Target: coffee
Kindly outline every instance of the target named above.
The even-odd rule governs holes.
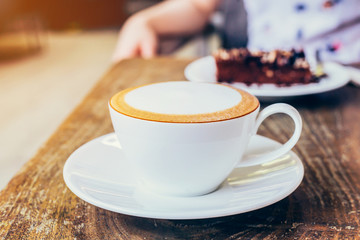
[[[158,83],[127,89],[118,93],[111,98],[110,103],[111,107],[120,113],[132,117],[145,120],[164,122],[193,123],[210,122],[228,120],[246,115],[256,110],[259,105],[257,98],[245,92],[225,85],[197,83],[189,84],[186,82],[165,82],[163,83]]]
[[[145,188],[150,191],[165,195],[180,196],[197,196],[214,191],[226,178],[235,167],[249,166],[268,162],[290,151],[300,137],[302,124],[300,115],[294,108],[286,104],[274,104],[267,107],[259,113],[260,108],[258,100],[253,96],[243,91],[219,84],[187,82],[173,82],[157,83],[129,89],[122,91],[110,99],[109,104],[110,114],[115,132],[125,160],[132,169],[132,174],[136,177],[139,188]],[[277,113],[285,113],[293,119],[295,126],[293,136],[281,147],[272,151],[259,152],[253,156],[244,155],[247,146],[252,136],[256,133],[259,126],[267,117]]]

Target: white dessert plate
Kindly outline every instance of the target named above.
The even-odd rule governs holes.
[[[125,160],[120,146],[114,132],[95,139],[85,144],[75,151],[68,159],[63,170],[63,175],[65,182],[71,191],[83,200],[96,206],[111,211],[134,216],[162,219],[199,219],[225,216],[243,213],[261,208],[277,202],[291,194],[299,185],[303,179],[304,169],[300,160],[296,154],[291,152],[266,164],[252,167],[247,167],[235,169],[217,190],[206,195],[195,197],[174,197],[158,195],[147,191],[137,186],[136,181],[131,174],[130,168]],[[261,136],[256,135],[251,140],[247,154],[255,154],[260,151],[267,151],[280,146],[280,143]]]
[[[326,62],[323,64],[324,68],[324,72],[328,75],[321,79],[318,83],[304,84],[298,84],[290,86],[278,86],[274,84],[267,84],[259,85],[253,84],[249,86],[242,83],[231,83],[230,85],[236,88],[242,89],[258,97],[286,97],[306,95],[327,92],[341,87],[347,84],[350,80],[350,76],[346,68],[336,63],[330,62]],[[214,58],[211,56],[207,56],[194,61],[187,66],[184,72],[185,76],[189,81],[200,82],[216,82],[216,66]]]

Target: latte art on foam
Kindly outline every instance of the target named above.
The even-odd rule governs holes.
[[[172,82],[156,83],[125,90],[120,92],[111,98],[110,103],[111,107],[122,114],[141,119],[154,121],[187,123],[185,122],[207,122],[220,121],[242,116],[247,114],[255,110],[259,104],[258,100],[253,96],[243,91],[224,85],[208,83],[202,83],[184,82]]]

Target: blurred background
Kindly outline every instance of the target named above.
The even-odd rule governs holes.
[[[0,190],[4,187],[15,173],[29,160],[66,117],[82,99],[95,83],[111,66],[111,57],[114,50],[118,32],[125,19],[133,13],[160,1],[158,0],[75,0],[52,1],[38,0],[0,0],[0,105],[1,109],[0,126]],[[168,40],[161,46],[163,53],[173,54],[179,57],[193,57],[199,55],[198,49],[203,49],[208,46],[208,41],[204,42],[200,36],[193,39],[189,45],[178,48],[180,40]],[[212,42],[217,45],[217,39],[213,38]]]
[[[0,0],[0,152],[0,190],[4,187],[14,174],[29,160],[83,98],[92,87],[111,66],[111,59],[116,43],[119,30],[126,19],[132,14],[157,3],[162,0],[64,0],[60,1],[30,0]],[[226,39],[221,43],[220,37],[226,20],[233,22],[234,18],[226,19],[222,13],[223,9],[218,9],[211,19],[209,26],[202,32],[189,38],[175,38],[161,39],[159,50],[160,54],[171,55],[178,58],[193,58],[208,55],[215,49],[222,45],[226,45]],[[235,33],[240,45],[246,45],[247,38],[238,38],[246,33],[246,13],[244,9],[237,9],[227,8],[229,16],[237,14],[236,31],[231,29],[230,33]],[[329,6],[341,1],[324,1],[325,11]],[[360,73],[356,72],[357,79],[360,85]],[[242,6],[242,0],[236,1]],[[305,6],[300,5],[300,10]]]

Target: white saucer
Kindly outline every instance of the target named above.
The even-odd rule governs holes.
[[[327,76],[321,79],[318,83],[304,84],[298,84],[290,86],[279,86],[272,84],[266,84],[260,85],[253,84],[249,86],[243,83],[234,83],[228,84],[234,87],[245,90],[258,97],[289,97],[321,93],[337,89],[347,84],[350,80],[350,75],[346,68],[337,63],[329,62],[323,63],[324,71],[327,75]],[[215,60],[212,56],[208,56],[196,60],[191,63],[185,68],[184,73],[185,77],[190,81],[199,82],[216,82],[216,67]]]
[[[110,133],[86,143],[74,152],[68,159],[64,167],[63,174],[65,182],[71,191],[83,200],[101,208],[124,214],[143,217],[163,219],[196,219],[217,217],[237,214],[247,212],[267,206],[281,200],[293,192],[302,181],[304,170],[302,163],[296,154],[292,152],[269,163],[259,166],[235,169],[218,190],[204,196],[183,198],[160,196],[138,188],[128,166],[123,159],[123,153],[114,133]],[[255,154],[259,151],[268,150],[278,147],[279,143],[264,137],[256,135],[252,139],[247,154]]]

